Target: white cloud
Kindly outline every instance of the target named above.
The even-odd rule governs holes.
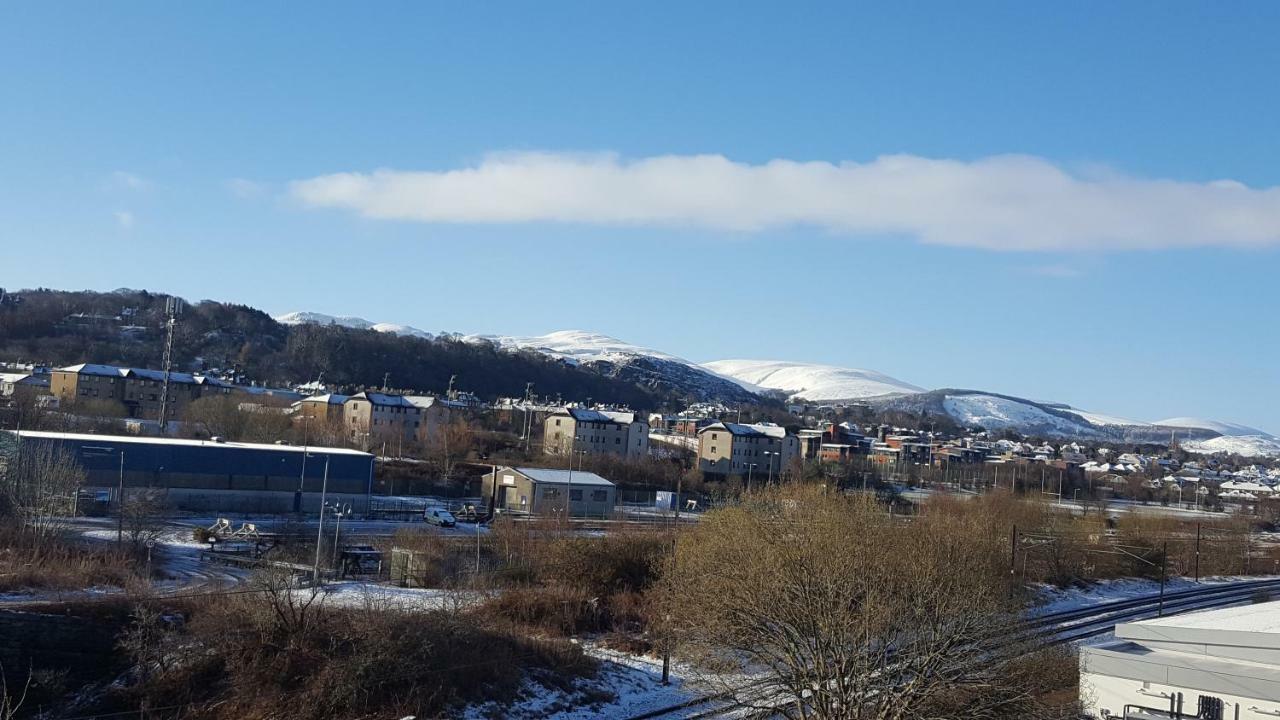
[[[112,173],[110,179],[111,186],[132,190],[141,190],[147,188],[150,183],[145,179],[133,173],[118,170]]]
[[[267,192],[267,188],[261,183],[251,180],[243,178],[233,178],[225,182],[226,189],[237,197],[244,199],[259,197]]]
[[[324,175],[291,183],[290,194],[306,206],[349,209],[369,218],[445,223],[520,223],[541,221],[617,225],[686,226],[745,232],[806,224],[840,234],[908,236],[926,243],[1000,250],[1106,250],[1204,246],[1258,247],[1280,244],[1280,187],[1253,189],[1232,180],[1202,183],[1132,177],[1112,172],[1092,172],[1084,178],[1034,156],[1006,155],[963,161],[891,154],[866,163],[772,161],[758,165],[733,162],[719,155],[661,156],[626,161],[613,154],[509,153],[489,155],[476,166],[437,172],[378,171]]]
[[[133,227],[135,222],[135,218],[132,212],[126,211],[116,211],[113,213],[119,227],[123,229],[129,229]]]

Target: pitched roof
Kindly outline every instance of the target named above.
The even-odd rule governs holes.
[[[581,408],[567,408],[565,412],[576,420],[583,422],[602,422],[624,424],[629,424],[635,421],[635,414],[631,412],[604,411]]]
[[[418,407],[403,396],[377,392],[364,391],[350,397],[349,400],[365,400],[374,405],[382,406],[416,408]]]
[[[748,437],[760,437],[785,438],[786,430],[783,426],[762,424],[745,424],[722,422],[718,422],[700,429],[699,434],[712,430],[722,429],[735,436]]]
[[[150,380],[160,382],[164,382],[165,374],[163,370],[142,369],[98,364],[83,363],[58,369],[59,371],[74,373],[80,375],[87,375]],[[215,377],[179,372],[169,372],[170,383],[206,385],[229,388],[231,384]]]
[[[305,398],[298,402],[306,402],[323,403],[331,405],[339,405],[345,403],[350,396],[333,393],[316,395]]]
[[[525,467],[510,468],[536,482],[559,484],[607,486],[611,487],[615,484],[594,473],[581,471]]]

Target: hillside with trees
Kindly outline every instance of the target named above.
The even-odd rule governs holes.
[[[445,390],[456,375],[455,387],[486,398],[523,395],[528,382],[539,396],[624,404],[639,409],[651,409],[683,399],[678,389],[595,372],[549,358],[532,351],[512,351],[450,337],[428,339],[329,325],[282,325],[260,310],[238,304],[204,300],[188,304],[175,335],[175,368],[192,371],[220,370],[263,384],[286,384],[317,379],[348,389],[382,386],[386,377],[394,389],[437,393]],[[108,293],[41,289],[18,291],[21,301],[0,306],[0,359],[62,366],[85,362],[156,368],[162,365],[166,295],[125,288]]]

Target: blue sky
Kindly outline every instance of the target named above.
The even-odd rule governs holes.
[[[7,5],[0,14],[0,286],[109,289],[130,286],[250,304],[274,313],[303,309],[461,332],[536,334],[569,327],[594,330],[702,361],[732,357],[780,358],[877,369],[921,386],[983,388],[1149,420],[1175,415],[1211,416],[1280,431],[1278,311],[1280,144],[1277,139],[1280,4],[1133,3],[1103,7],[1039,3],[894,3],[880,9],[843,4],[643,3],[381,4],[374,8],[322,4],[87,3]],[[913,167],[904,177],[878,158],[903,155]],[[482,170],[476,185],[451,170]]]

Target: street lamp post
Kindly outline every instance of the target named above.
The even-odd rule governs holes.
[[[571,519],[573,514],[572,511],[572,487],[574,454],[579,456],[579,470],[581,470],[582,462],[587,451],[583,450],[573,450],[570,459],[568,481],[566,491],[566,499],[565,503],[566,513],[566,518]]]
[[[750,492],[752,483],[752,477],[754,468],[757,466],[757,463],[749,463],[748,466],[747,492]]]
[[[336,569],[338,560],[338,551],[340,536],[340,530],[341,520],[344,515],[349,515],[351,511],[351,504],[342,504],[335,502],[331,506],[335,514],[336,520],[334,542],[332,557],[332,564]]]
[[[769,456],[768,465],[767,487],[772,485],[773,461],[773,456],[780,456],[780,453],[769,451],[763,451],[762,455]]]
[[[323,534],[323,524],[325,509],[325,505],[327,490],[327,479],[329,471],[330,456],[326,454],[322,483],[322,491],[320,502],[319,522],[313,568],[313,584],[318,584],[320,577],[320,557]]]

